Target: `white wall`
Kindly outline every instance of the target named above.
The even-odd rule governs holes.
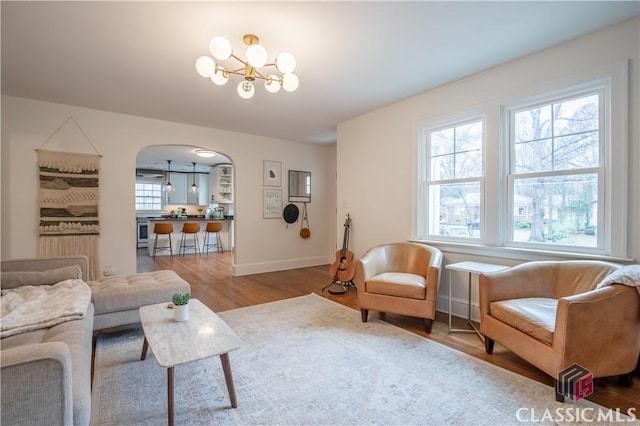
[[[115,273],[136,273],[136,239],[134,193],[136,155],[147,145],[186,144],[221,152],[233,159],[235,178],[235,204],[236,234],[235,273],[239,275],[331,263],[336,244],[333,230],[335,226],[335,145],[319,146],[156,120],[20,98],[2,96],[2,192],[1,217],[2,259],[37,256],[38,200],[38,174],[36,150],[71,115],[102,155],[100,175],[100,263],[113,265]],[[287,175],[289,169],[310,171],[312,175],[312,201],[308,206],[312,237],[306,241],[299,237],[299,223],[287,226],[283,219],[262,219],[262,173],[263,160],[282,161],[284,208],[288,189]],[[44,148],[74,152],[92,152],[91,147],[70,121]]]
[[[438,88],[338,125],[337,162],[337,202],[339,215],[349,212],[353,220],[352,247],[356,257],[360,257],[370,247],[390,241],[401,241],[414,238],[415,197],[417,137],[415,130],[418,122],[440,118],[471,108],[496,105],[487,119],[497,123],[500,102],[535,88],[624,60],[629,60],[629,156],[628,256],[640,260],[640,193],[639,88],[640,20],[635,19],[520,59]],[[472,260],[511,265],[528,260],[554,258],[543,255],[519,254],[506,259],[503,252],[479,249],[470,251],[450,246],[441,246],[445,254],[445,264],[466,260]],[[466,313],[466,274],[455,273],[454,278],[454,313]],[[449,276],[446,270],[441,279],[440,293],[441,297],[440,309],[445,310]],[[492,136],[497,147],[498,133],[497,129]],[[342,229],[338,225],[336,235],[342,235]]]

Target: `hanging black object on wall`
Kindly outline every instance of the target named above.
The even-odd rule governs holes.
[[[283,213],[283,217],[286,223],[290,224],[294,223],[298,220],[299,214],[299,210],[297,206],[295,204],[291,203],[285,207]]]

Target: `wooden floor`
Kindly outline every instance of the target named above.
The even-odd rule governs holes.
[[[147,250],[139,249],[137,259],[138,273],[164,269],[173,270],[191,284],[192,295],[217,312],[314,293],[355,309],[359,309],[355,289],[350,287],[345,294],[333,295],[320,290],[331,281],[328,265],[238,277],[231,276],[232,252],[210,253],[205,255],[167,256],[158,256],[155,260],[149,257]],[[488,356],[484,349],[484,345],[477,335],[462,333],[448,333],[448,320],[446,314],[439,313],[433,325],[432,333],[428,336],[423,328],[423,320],[415,318],[371,312],[370,316],[378,316],[388,322],[402,328],[478,358],[548,385],[550,401],[554,401],[554,394],[552,378],[513,354],[496,343],[494,353]],[[626,388],[618,384],[615,378],[596,379],[594,393],[587,399],[608,408],[619,409],[624,412],[633,407],[636,415],[640,418],[640,377],[635,377],[632,388]],[[464,327],[465,321],[455,317],[454,327]]]

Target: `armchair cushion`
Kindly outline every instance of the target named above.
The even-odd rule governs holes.
[[[387,272],[377,275],[369,279],[366,283],[366,291],[369,293],[401,297],[424,300],[426,297],[426,282],[425,277],[416,274],[397,272]]]
[[[640,351],[640,297],[636,288],[618,284],[596,288],[608,275],[620,268],[617,264],[594,260],[574,261],[546,261],[530,262],[505,270],[481,275],[479,282],[481,318],[480,328],[485,337],[485,350],[492,354],[494,340],[556,379],[560,371],[573,364],[578,364],[590,371],[594,378],[628,374],[636,368]]]
[[[526,334],[531,336],[544,343],[552,345],[558,300],[547,298],[523,298],[490,303],[490,309],[491,315],[502,322],[521,331]]]
[[[407,242],[398,242],[378,246],[370,249],[356,262],[356,277],[358,297],[363,322],[366,322],[369,310],[423,318],[425,322],[425,330],[430,334],[432,322],[435,317],[442,256],[441,251],[433,247],[423,244]]]

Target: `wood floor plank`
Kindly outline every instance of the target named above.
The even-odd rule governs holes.
[[[210,308],[217,312],[315,293],[354,309],[359,309],[355,288],[348,288],[345,294],[333,295],[320,290],[331,281],[330,272],[330,265],[319,266],[237,277],[231,275],[233,256],[232,252],[210,253],[205,255],[165,256],[158,256],[155,260],[149,257],[146,250],[139,249],[137,259],[138,272],[168,269],[173,270],[190,284],[192,289],[192,297],[197,298]],[[448,334],[447,315],[439,312],[430,335],[425,334],[422,319],[372,312],[369,314],[377,316],[392,324],[465,353],[545,384],[553,386],[552,378],[496,343],[494,353],[490,355],[486,354],[482,341],[474,334]],[[640,418],[640,377],[635,377],[632,388],[627,388],[617,384],[617,378],[596,379],[594,393],[587,399],[608,408],[619,409],[624,413],[631,408],[635,408],[635,412]],[[454,327],[464,327],[466,321],[460,318],[455,318]],[[555,400],[552,387],[549,391],[550,402]]]

